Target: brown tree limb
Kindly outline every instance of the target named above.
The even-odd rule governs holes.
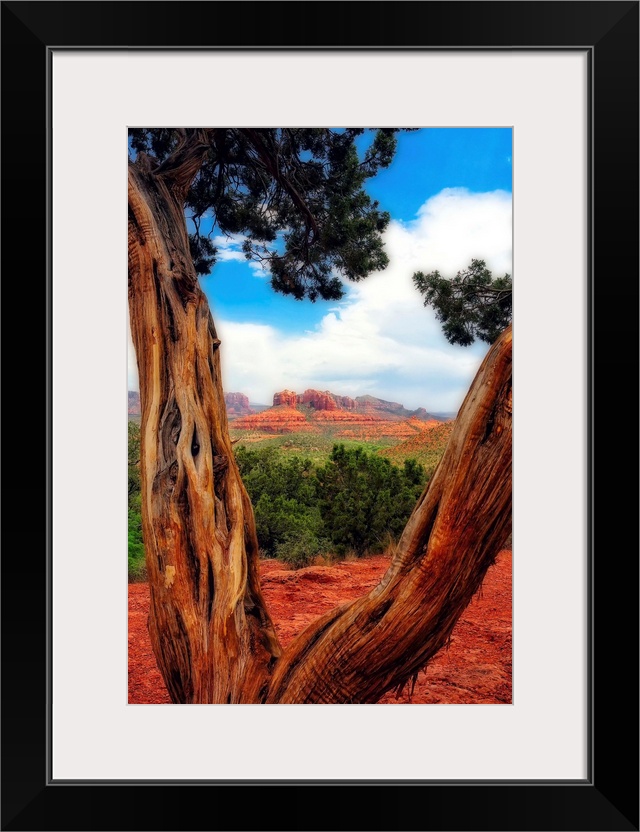
[[[489,351],[464,402],[443,459],[417,505],[400,540],[396,556],[380,584],[366,596],[331,612],[312,624],[287,648],[272,676],[266,701],[272,703],[371,703],[411,678],[446,644],[459,617],[479,587],[488,567],[493,563],[508,534],[511,520],[511,352],[512,334],[509,326]]]
[[[204,158],[211,149],[217,130],[213,129],[198,129],[185,129],[180,140],[173,152],[153,172],[158,176],[163,177],[174,191],[179,201],[183,202],[191,184],[201,167]]]
[[[129,165],[129,304],[131,328],[139,372],[141,410],[141,514],[151,598],[149,629],[153,651],[173,703],[214,703],[257,702],[263,698],[270,670],[281,651],[260,590],[257,565],[258,547],[252,508],[237,467],[230,441],[221,380],[219,344],[205,295],[199,286],[190,255],[181,199],[166,177]]]

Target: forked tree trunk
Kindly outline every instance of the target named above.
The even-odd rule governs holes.
[[[511,332],[510,326],[490,349],[463,404],[444,457],[409,520],[392,563],[379,585],[363,598],[334,610],[309,626],[282,654],[259,587],[257,541],[253,512],[233,457],[220,375],[219,345],[210,311],[191,262],[183,210],[184,195],[199,163],[197,148],[176,161],[173,170],[150,172],[142,159],[129,167],[129,309],[140,379],[142,520],[151,597],[149,628],[155,656],[173,703],[371,703],[417,674],[449,638],[456,621],[473,596],[506,537],[511,519]]]

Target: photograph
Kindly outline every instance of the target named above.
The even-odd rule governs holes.
[[[411,128],[138,128],[128,129],[128,704],[512,704],[512,128],[471,126]]]

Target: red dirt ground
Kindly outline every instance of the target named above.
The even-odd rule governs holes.
[[[502,704],[511,702],[512,640],[512,552],[504,549],[488,572],[483,585],[459,620],[453,632],[449,647],[440,651],[418,678],[411,700],[407,687],[399,698],[389,692],[381,703],[409,703]],[[338,604],[358,597],[378,583],[390,561],[383,555],[356,561],[341,562],[333,566],[313,566],[297,571],[284,570],[280,562],[272,560],[261,561],[262,587],[281,643],[285,646],[315,618]],[[150,647],[147,625],[149,593],[147,584],[130,584],[129,592],[129,704],[162,704],[170,701]]]

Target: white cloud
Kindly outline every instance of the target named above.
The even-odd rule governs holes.
[[[361,283],[350,286],[347,299],[326,314],[315,332],[293,336],[282,333],[271,327],[220,321],[225,389],[247,392],[252,400],[269,403],[274,391],[287,387],[300,392],[311,386],[353,396],[369,393],[401,402],[411,408],[423,406],[430,410],[453,410],[458,408],[488,346],[481,344],[465,348],[448,345],[432,310],[424,307],[411,279],[414,272],[437,270],[446,276],[466,267],[474,257],[485,260],[495,274],[511,273],[511,194],[499,191],[477,195],[462,189],[447,189],[424,203],[415,221],[404,224],[393,221],[384,236],[390,264],[384,272],[375,273]]]
[[[245,239],[244,235],[238,234],[228,236],[221,235],[213,237],[212,242],[217,249],[217,260],[222,261],[238,261],[242,262],[246,260],[245,256],[241,249],[243,243]]]
[[[236,234],[228,236],[224,235],[216,236],[212,239],[212,243],[217,247],[217,261],[236,261],[246,263],[256,277],[269,277],[269,271],[266,264],[259,261],[252,260],[248,261],[242,249],[243,244],[247,238],[242,234]]]
[[[485,343],[466,348],[448,345],[432,310],[424,307],[411,279],[414,272],[438,270],[446,277],[469,265],[472,258],[484,259],[494,274],[511,273],[511,195],[503,191],[475,194],[462,189],[447,189],[427,201],[411,223],[392,222],[384,236],[390,263],[385,271],[373,274],[360,284],[350,284],[347,299],[330,309],[315,331],[294,335],[283,333],[272,326],[216,320],[221,341],[224,389],[246,393],[252,401],[270,403],[274,392],[286,387],[301,392],[310,386],[352,396],[370,394],[397,401],[412,409],[421,406],[433,411],[457,410],[486,351]]]

